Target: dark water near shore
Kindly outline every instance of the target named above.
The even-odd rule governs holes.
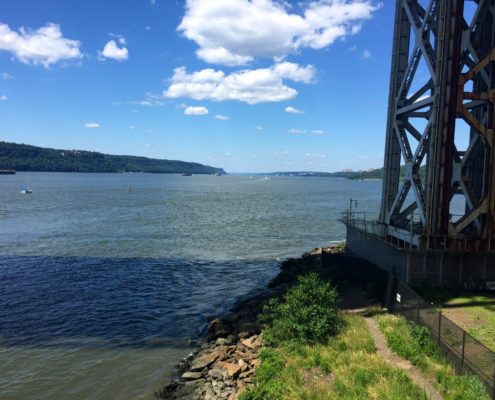
[[[190,351],[186,339],[197,337],[208,320],[226,309],[240,296],[265,285],[278,270],[278,261],[345,237],[345,227],[335,220],[348,207],[350,198],[357,199],[360,210],[378,210],[381,187],[380,181],[352,181],[324,178],[213,176],[178,176],[139,174],[87,174],[31,173],[32,195],[19,195],[27,180],[27,174],[19,173],[13,176],[0,176],[0,399],[149,399],[163,385],[178,360]]]

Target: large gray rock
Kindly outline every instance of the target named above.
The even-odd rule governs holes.
[[[181,376],[181,378],[188,381],[191,380],[196,380],[201,379],[203,375],[202,372],[197,372],[190,371],[183,373]]]
[[[195,359],[192,361],[190,369],[192,371],[202,371],[203,369],[208,367],[216,361],[220,356],[221,355],[219,351],[215,351],[213,352],[205,355]]]

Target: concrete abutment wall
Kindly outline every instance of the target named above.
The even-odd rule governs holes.
[[[394,274],[401,280],[412,286],[426,284],[431,286],[440,287],[471,289],[486,289],[486,282],[495,282],[495,252],[463,252],[447,250],[425,250],[401,248],[389,243],[377,236],[367,233],[362,230],[351,225],[347,225],[347,248],[353,254],[379,266],[386,271]]]

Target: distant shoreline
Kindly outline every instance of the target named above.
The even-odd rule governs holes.
[[[183,173],[198,174],[226,174],[224,169],[196,163],[177,160],[156,159],[139,156],[121,155],[113,155],[90,151],[55,149],[0,141],[0,169],[35,172],[72,172],[95,173],[156,173],[179,174]]]

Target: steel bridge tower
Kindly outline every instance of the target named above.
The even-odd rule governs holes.
[[[495,41],[495,17],[494,0],[397,0],[396,10],[384,164],[385,169],[381,209],[379,221],[387,238],[417,249],[447,249],[461,251],[489,251],[495,249]]]

